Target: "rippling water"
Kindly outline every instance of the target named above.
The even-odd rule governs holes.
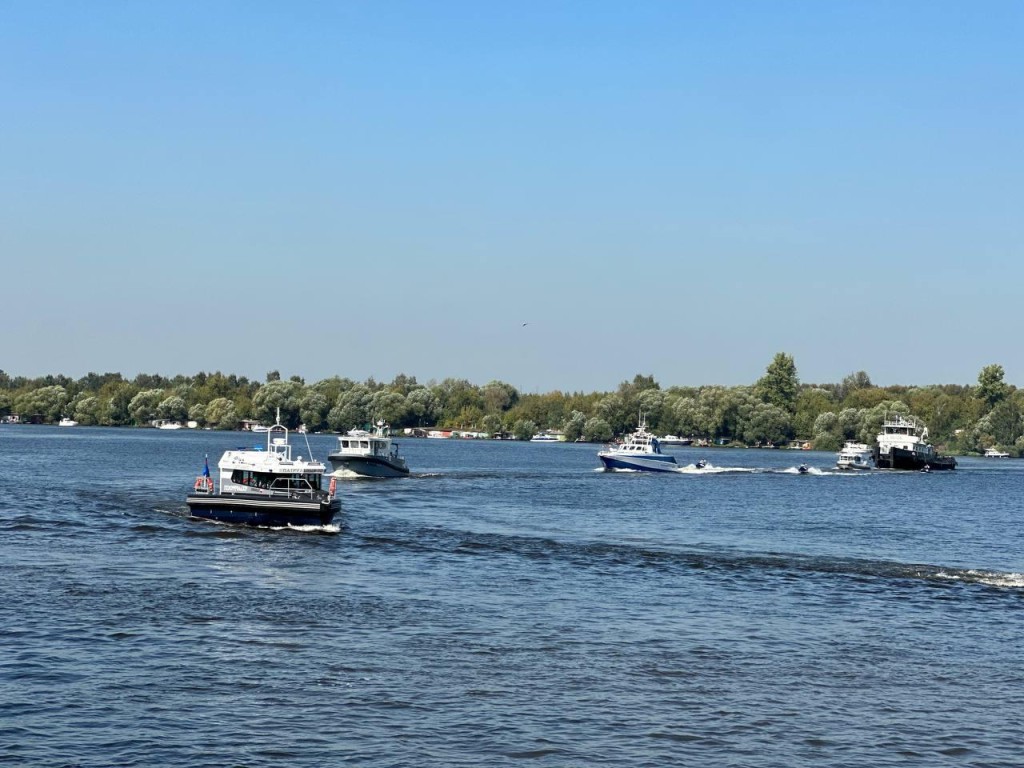
[[[487,766],[714,766],[1020,766],[1024,761],[1024,461],[964,459],[955,473],[834,474],[832,454],[675,448],[682,466],[706,455],[708,470],[653,475],[597,472],[596,446],[433,440],[402,441],[414,478],[342,483],[344,513],[333,531],[252,530],[189,520],[183,499],[203,461],[252,438],[211,432],[0,426],[0,692],[0,764],[40,766]],[[335,438],[310,435],[312,454],[324,459]],[[809,476],[794,472],[802,461],[815,467]]]

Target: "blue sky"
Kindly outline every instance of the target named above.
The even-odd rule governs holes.
[[[653,374],[662,385],[752,384],[778,351],[794,355],[803,382],[831,382],[862,369],[878,384],[974,383],[983,365],[1001,363],[1009,382],[1024,386],[1024,352],[1018,342],[1017,309],[1024,281],[1022,189],[1024,178],[1024,4],[1017,2],[591,2],[5,3],[0,10],[0,236],[7,316],[0,367],[14,375],[118,371],[168,374],[218,370],[260,378],[271,369],[313,380],[330,376],[501,379],[528,391],[610,389],[637,373]]]

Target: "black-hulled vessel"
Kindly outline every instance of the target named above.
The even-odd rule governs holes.
[[[956,458],[940,456],[927,441],[928,429],[915,419],[898,414],[886,414],[873,454],[875,466],[880,469],[892,469],[913,471],[928,470],[952,470],[956,468]]]
[[[335,493],[336,482],[332,479],[328,490],[322,489],[322,479],[326,469],[323,463],[298,457],[293,459],[287,429],[279,422],[267,430],[267,448],[226,450],[218,463],[219,477],[216,481],[210,476],[208,463],[204,464],[203,474],[196,479],[193,491],[185,499],[192,517],[265,527],[287,527],[328,526],[342,507]]]

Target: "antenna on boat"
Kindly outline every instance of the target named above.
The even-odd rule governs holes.
[[[305,432],[303,432],[303,437],[307,447],[307,451],[309,456],[312,461],[313,458],[313,453],[308,440],[308,434]]]

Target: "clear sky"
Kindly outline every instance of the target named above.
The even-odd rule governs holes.
[[[1019,310],[1024,283],[1024,2],[1009,0],[665,2],[132,2],[13,0],[0,6],[0,247],[5,317],[0,367],[13,375],[220,371],[260,378],[273,369],[311,381],[331,376],[505,381],[529,392],[608,390],[637,373],[652,374],[663,385],[752,384],[779,351],[793,354],[802,382],[831,382],[864,369],[876,384],[974,383],[983,365],[1001,363],[1008,382],[1024,386]]]

